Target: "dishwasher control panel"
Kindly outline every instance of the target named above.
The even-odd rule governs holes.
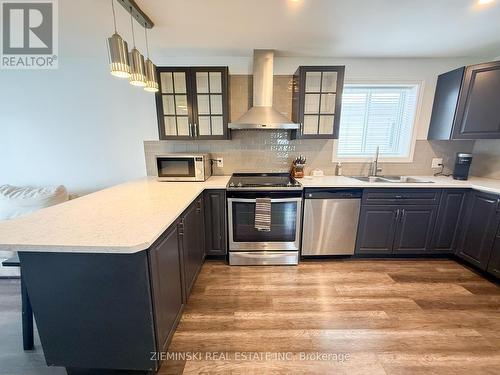
[[[306,199],[346,199],[361,198],[363,190],[361,189],[356,189],[334,188],[306,188],[304,191],[304,195]]]

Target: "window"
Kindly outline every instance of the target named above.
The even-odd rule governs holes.
[[[337,150],[337,159],[365,159],[373,157],[378,145],[381,158],[406,159],[410,158],[413,145],[413,134],[419,86],[415,84],[411,85],[345,85],[342,101],[342,109]]]

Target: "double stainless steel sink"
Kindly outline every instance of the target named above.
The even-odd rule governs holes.
[[[425,180],[412,177],[404,176],[395,176],[390,175],[386,176],[353,176],[352,178],[356,179],[360,181],[372,183],[433,183],[433,181]]]

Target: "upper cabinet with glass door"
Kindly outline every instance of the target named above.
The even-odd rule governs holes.
[[[228,139],[228,67],[157,67],[160,84],[160,90],[157,96],[157,109],[160,139]]]
[[[292,113],[293,121],[300,124],[300,130],[292,132],[292,138],[310,138],[317,139],[338,138],[342,95],[345,67],[343,66],[300,66],[294,75],[293,104],[293,111]]]

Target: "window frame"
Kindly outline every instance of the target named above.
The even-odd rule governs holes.
[[[391,79],[373,80],[363,79],[361,80],[350,80],[345,82],[344,86],[344,90],[352,85],[359,85],[376,87],[377,86],[383,87],[392,86],[416,86],[417,88],[415,112],[411,134],[410,145],[408,155],[404,156],[387,156],[379,155],[379,163],[412,163],[414,159],[415,146],[417,141],[418,127],[420,120],[425,81],[421,80],[397,80]],[[338,156],[338,145],[339,139],[335,139],[334,141],[332,153],[332,162],[354,162],[361,163],[372,162],[374,155],[370,157],[364,156],[352,156],[346,157]],[[340,127],[341,123],[342,119],[340,119]]]

